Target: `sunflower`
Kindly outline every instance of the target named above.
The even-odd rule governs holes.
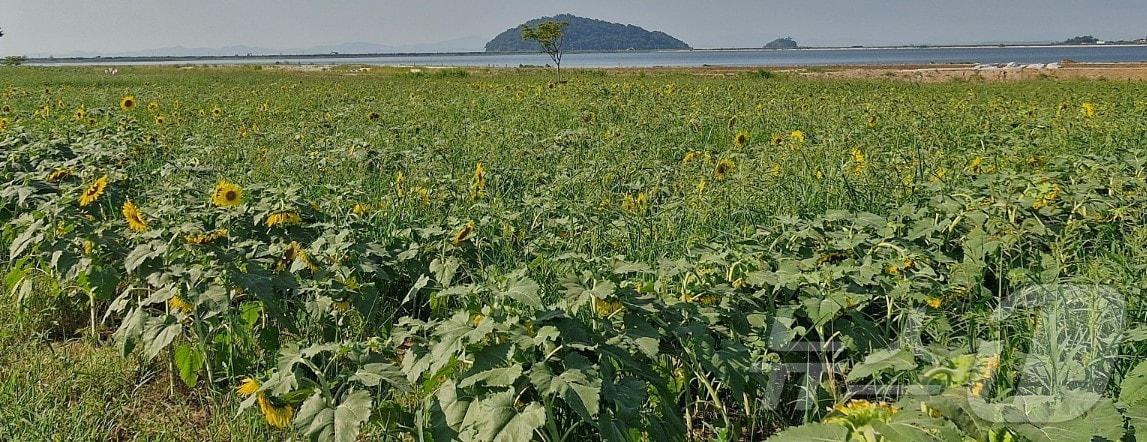
[[[725,158],[727,159],[721,159],[717,164],[715,170],[715,177],[718,181],[722,181],[727,179],[728,175],[732,172],[735,166],[734,162],[732,160]]]
[[[54,169],[49,175],[46,180],[52,183],[56,183],[72,175],[71,170],[67,168]]]
[[[744,147],[748,144],[749,138],[749,134],[744,131],[739,131],[734,137],[734,144],[738,147]]]
[[[0,118],[0,132],[3,132],[6,128],[10,121],[6,118]]]
[[[926,304],[930,307],[934,309],[938,309],[941,307],[942,303],[942,299],[935,297],[931,297],[927,299],[926,300]]]
[[[623,308],[623,304],[618,300],[610,300],[594,297],[594,309],[596,314],[601,317],[607,317],[619,311]]]
[[[866,157],[863,151],[858,148],[854,148],[852,151],[853,167],[853,173],[858,176],[862,174],[866,166]]]
[[[135,205],[129,200],[124,202],[122,209],[122,213],[126,220],[130,229],[137,232],[143,232],[147,230],[148,226],[137,206]]]
[[[108,183],[108,179],[107,175],[103,175],[94,182],[89,185],[81,197],[79,203],[82,208],[96,201],[104,192]]]
[[[277,267],[278,271],[288,271],[296,260],[301,262],[309,269],[314,270],[315,266],[310,259],[304,248],[296,241],[292,241],[284,252]]]
[[[784,138],[782,135],[778,134],[774,134],[771,138],[771,143],[776,146],[781,146],[784,142]]]
[[[237,394],[241,397],[248,397],[258,392],[258,391],[261,386],[260,382],[254,379],[250,378],[245,378],[241,383],[236,389]]]
[[[242,203],[243,195],[242,189],[237,185],[224,180],[220,180],[217,184],[213,193],[212,202],[216,207],[231,208],[236,207]]]
[[[11,108],[9,105],[5,105],[1,108],[0,109],[0,113],[2,113],[6,114],[11,112]]]
[[[352,214],[359,216],[364,216],[370,212],[370,207],[362,203],[357,203],[352,209]]]
[[[825,423],[843,425],[855,428],[863,427],[877,421],[886,423],[901,410],[897,407],[883,402],[871,402],[864,400],[851,400],[846,404],[839,404],[833,407],[832,413],[822,421]]]
[[[485,170],[482,164],[478,163],[475,168],[472,181],[470,188],[470,194],[471,198],[476,198],[484,192],[486,185],[486,177]]]
[[[137,103],[134,96],[128,96],[121,98],[120,105],[121,109],[125,110],[125,111],[133,109]]]
[[[1096,108],[1094,104],[1090,102],[1084,102],[1081,106],[1081,112],[1085,118],[1091,118],[1095,117],[1096,113]]]
[[[699,151],[690,151],[685,154],[682,159],[682,163],[688,163],[697,159],[701,157],[703,153]]]
[[[368,120],[374,122],[376,122],[380,120],[381,116],[379,113],[375,112],[371,112],[368,116]]]
[[[189,235],[185,236],[185,242],[194,245],[201,245],[209,243],[228,236],[229,233],[227,229],[221,229],[208,233]]]
[[[179,295],[176,295],[168,300],[168,305],[170,310],[180,312],[186,315],[190,314],[194,310],[194,306],[187,301],[186,299]]]
[[[278,225],[293,225],[301,223],[301,218],[298,212],[292,211],[275,212],[266,218],[266,224],[268,228],[274,227]]]
[[[804,143],[806,140],[806,136],[804,132],[800,130],[795,130],[790,133],[790,138],[794,141],[798,143]]]
[[[221,116],[223,112],[221,108],[217,106],[213,108],[211,112],[212,116],[216,117],[220,117]]]
[[[293,418],[294,408],[288,404],[278,405],[265,395],[260,394],[257,399],[258,404],[260,409],[268,423],[270,425],[276,428],[287,428],[290,424]]]
[[[85,119],[86,115],[86,111],[81,105],[74,113],[74,117],[77,121],[81,121]]]
[[[469,221],[455,236],[452,241],[453,246],[460,246],[464,242],[468,240],[474,231],[476,227],[475,221]]]
[[[404,196],[404,189],[405,177],[402,171],[396,172],[395,181],[394,187],[395,187],[396,194],[399,198]]]
[[[165,117],[161,115],[157,115],[154,117],[154,121],[156,125],[164,125],[166,121]]]
[[[158,111],[159,107],[158,103],[154,101],[150,101],[148,105],[148,109],[149,111],[154,113],[154,112]]]

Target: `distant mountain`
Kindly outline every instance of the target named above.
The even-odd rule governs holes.
[[[482,41],[475,37],[470,37],[425,44],[392,45],[358,42],[316,46],[305,48],[280,49],[240,45],[212,48],[189,48],[180,46],[121,52],[78,52],[48,54],[44,53],[28,55],[38,58],[56,57],[60,58],[79,57],[85,58],[94,57],[161,57],[165,56],[184,57],[198,57],[248,55],[306,55],[338,53],[343,54],[429,53],[438,52],[474,52],[481,51]]]
[[[659,50],[678,49],[692,49],[689,45],[682,41],[660,31],[649,31],[637,26],[614,23],[605,21],[574,16],[569,14],[562,14],[552,17],[544,17],[528,21],[525,25],[534,26],[549,19],[565,22],[569,24],[565,31],[565,49],[573,51]],[[486,44],[485,48],[487,52],[535,52],[540,49],[536,42],[522,40],[520,26],[505,31]]]

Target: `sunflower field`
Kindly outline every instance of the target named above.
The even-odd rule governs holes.
[[[1147,292],[1147,83],[1059,80],[917,84],[900,80],[814,80],[782,76],[574,71],[566,83],[552,84],[541,70],[426,70],[336,68],[325,72],[264,68],[126,67],[113,77],[96,68],[12,68],[0,70],[0,266],[5,282],[0,309],[38,320],[39,340],[54,342],[85,337],[169,376],[172,394],[234,399],[237,418],[256,416],[269,438],[318,440],[613,441],[735,440],[962,441],[1134,440],[1147,424]],[[26,439],[19,425],[4,424],[0,439]]]

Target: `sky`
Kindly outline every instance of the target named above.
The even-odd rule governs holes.
[[[0,27],[7,35],[0,39],[0,54],[65,54],[79,52],[111,53],[180,46],[197,48],[239,45],[283,49],[356,42],[401,46],[444,42],[454,50],[479,50],[487,39],[530,18],[566,13],[635,25],[668,33],[698,48],[723,47],[759,47],[777,37],[791,36],[804,46],[825,46],[976,43],[997,42],[1058,41],[1077,35],[1092,35],[1107,39],[1132,39],[1147,36],[1147,0],[563,0],[85,0],[0,0]]]

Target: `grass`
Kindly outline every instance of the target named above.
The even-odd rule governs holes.
[[[123,358],[114,346],[75,332],[51,334],[59,328],[44,328],[43,318],[17,308],[9,299],[0,306],[0,361],[0,440],[58,440],[81,441],[114,440],[264,440],[277,438],[251,414],[236,416],[236,404],[226,396],[214,396],[191,392],[177,383],[173,384],[165,367],[143,364],[136,358]]]

